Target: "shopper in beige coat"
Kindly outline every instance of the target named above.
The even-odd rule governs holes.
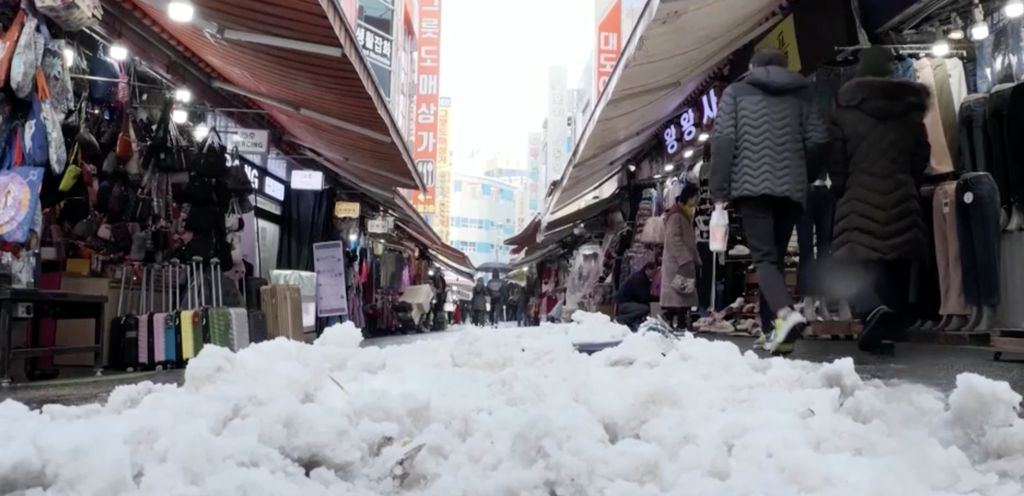
[[[687,183],[683,188],[675,203],[665,214],[664,231],[665,236],[662,261],[661,305],[665,319],[672,325],[678,328],[686,328],[688,324],[690,308],[698,304],[698,297],[696,289],[697,270],[701,263],[697,248],[694,227],[694,211],[699,190],[695,185]]]

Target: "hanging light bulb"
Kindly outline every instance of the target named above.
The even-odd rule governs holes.
[[[108,52],[108,56],[115,61],[122,62],[128,59],[128,49],[123,45],[119,43],[109,46]]]
[[[657,174],[652,177],[656,180],[660,180],[663,177],[662,174]]]
[[[956,41],[962,40],[967,36],[963,28],[964,26],[963,22],[957,15],[950,13],[950,27],[946,35],[948,39]]]
[[[183,88],[176,89],[174,97],[176,101],[187,104],[192,100],[192,95],[191,91],[187,88]]]
[[[1020,0],[1009,0],[1004,7],[1004,14],[1009,18],[1016,18],[1024,15],[1024,1]]]
[[[358,239],[358,234],[355,232],[351,232],[348,237],[349,241],[353,243],[355,243]]]
[[[69,47],[65,47],[63,50],[63,55],[65,62],[66,67],[70,67],[73,66],[75,59],[75,52],[73,48]]]
[[[193,19],[195,11],[194,7],[190,1],[186,0],[173,0],[168,3],[167,10],[169,18],[173,21],[181,23],[185,23],[189,22]]]
[[[196,141],[201,141],[205,140],[208,136],[210,132],[209,126],[205,123],[198,123],[193,130],[193,136]],[[187,118],[187,112],[186,114],[186,120]]]
[[[175,108],[172,112],[172,121],[176,124],[185,124],[188,120],[188,113],[186,110],[179,108]]]
[[[985,19],[985,14],[980,2],[976,1],[973,12],[973,23],[970,30],[971,39],[975,41],[981,41],[987,38],[990,34],[990,29],[988,24]]]
[[[693,149],[689,148],[684,151],[683,156],[685,158],[691,158],[695,153]]]
[[[939,39],[933,44],[932,49],[932,54],[936,57],[945,57],[949,55],[951,48],[949,42],[945,39]]]
[[[637,168],[636,165],[631,164],[627,166],[627,167],[630,172],[635,172]]]
[[[664,166],[664,171],[667,172],[671,172],[675,170],[675,164],[671,163],[669,163]]]
[[[707,132],[702,132],[698,137],[698,141],[704,143],[702,142],[707,142],[711,137],[711,135]]]

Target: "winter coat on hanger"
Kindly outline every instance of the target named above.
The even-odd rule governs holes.
[[[922,256],[926,246],[924,218],[918,199],[918,184],[929,164],[930,148],[924,117],[927,111],[930,95],[926,87],[918,83],[866,77],[848,82],[840,92],[830,131],[832,139],[828,161],[829,171],[838,200],[834,231],[833,256],[839,259],[862,261],[877,261],[911,259]]]

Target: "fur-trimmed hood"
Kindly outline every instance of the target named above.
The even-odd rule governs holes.
[[[837,103],[838,107],[857,108],[876,119],[889,120],[905,117],[909,114],[919,114],[922,118],[929,108],[930,90],[920,83],[880,78],[867,77],[854,79],[842,87],[839,93]]]

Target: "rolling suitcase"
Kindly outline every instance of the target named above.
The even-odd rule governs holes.
[[[282,285],[271,285],[261,289],[262,306],[265,310],[267,321],[268,339],[283,337],[302,342],[304,338],[301,313],[301,296],[298,286]]]
[[[154,355],[154,343],[152,303],[152,295],[151,288],[153,276],[149,267],[143,266],[142,273],[142,284],[140,298],[140,305],[137,322],[137,340],[136,367],[140,370],[150,368],[155,364]]]
[[[186,286],[188,301],[187,310],[180,311],[181,362],[184,362],[196,356],[198,352],[197,345],[202,346],[201,332],[200,328],[200,340],[195,340],[196,332],[195,326],[198,303],[198,288],[195,282],[196,277],[195,270],[195,263],[185,266],[187,278]]]
[[[263,342],[268,339],[267,322],[266,314],[261,310],[250,310],[247,317],[248,318],[249,340],[251,344]]]
[[[134,270],[127,263],[122,269],[121,282],[119,292],[117,316],[111,322],[109,331],[110,335],[108,346],[108,364],[110,368],[124,370],[130,369],[134,367],[138,357],[138,317],[130,312],[122,313],[126,310],[124,303],[126,289],[128,290],[130,299],[131,286],[135,278]],[[133,272],[130,281],[128,277],[128,272]]]
[[[248,310],[244,308],[233,308],[225,307],[223,301],[223,280],[221,273],[219,259],[214,258],[211,262],[211,279],[214,298],[214,308],[210,309],[216,320],[213,331],[223,339],[226,347],[233,351],[237,351],[249,345],[250,340],[249,335]]]
[[[168,306],[163,333],[164,338],[164,362],[170,366],[177,365],[181,360],[181,329],[180,318],[181,314],[180,283],[180,273],[177,259],[172,261],[171,266],[168,272],[167,296]]]

